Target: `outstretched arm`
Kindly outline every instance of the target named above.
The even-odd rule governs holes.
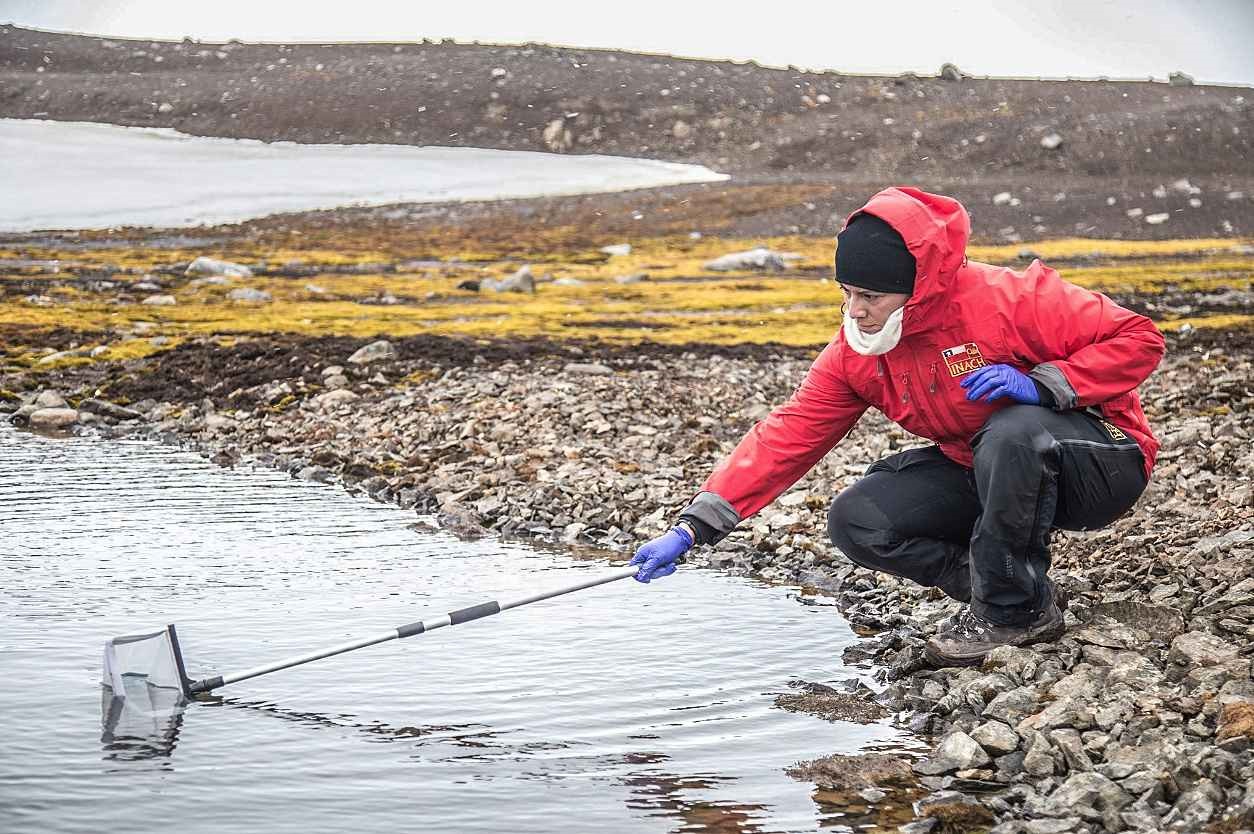
[[[733,530],[739,522],[762,509],[803,476],[846,435],[868,406],[849,386],[839,365],[840,342],[839,337],[821,353],[792,397],[751,428],[732,453],[718,465],[694,500],[680,515],[696,529],[698,543],[711,543],[720,540]]]

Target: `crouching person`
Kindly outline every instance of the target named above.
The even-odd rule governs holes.
[[[957,200],[908,188],[888,188],[850,216],[838,237],[835,277],[845,295],[843,324],[791,398],[752,428],[729,457],[719,464],[671,531],[639,548],[633,559],[642,582],[674,572],[676,560],[693,545],[717,542],[791,486],[842,440],[869,406],[933,445],[901,452],[871,465],[863,478],[834,498],[827,523],[833,544],[854,563],[938,588],[966,605],[927,643],[927,656],[936,665],[977,665],[994,647],[1056,640],[1065,628],[1050,576],[1049,531],[1093,529],[1108,524],[1131,508],[1147,484],[1158,447],[1135,392],[1164,355],[1164,339],[1150,320],[1118,306],[1104,296],[1067,283],[1038,261],[1021,272],[966,260],[969,217]]]

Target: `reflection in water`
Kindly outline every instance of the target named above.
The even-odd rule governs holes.
[[[674,831],[681,832],[704,832],[708,834],[750,834],[763,831],[761,825],[753,819],[769,809],[764,805],[694,799],[684,793],[708,791],[718,785],[732,783],[736,779],[709,774],[686,776],[650,770],[631,773],[620,781],[633,790],[626,803],[630,809],[657,811],[650,816],[675,818],[680,824]],[[632,754],[632,760],[653,763],[670,758],[661,753],[643,754]]]
[[[170,758],[177,744],[183,721],[183,713],[186,703],[180,690],[151,686],[142,680],[129,678],[124,679],[126,686],[126,695],[116,695],[110,687],[101,687],[102,732],[101,741],[105,761],[137,761]]]

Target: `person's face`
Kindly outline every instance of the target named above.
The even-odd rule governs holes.
[[[891,314],[904,306],[911,296],[904,293],[882,293],[851,286],[841,283],[840,287],[845,296],[848,314],[856,323],[860,331],[869,334],[874,334],[882,328]]]

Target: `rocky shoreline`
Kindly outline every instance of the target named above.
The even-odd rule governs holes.
[[[921,645],[955,606],[932,591],[854,567],[824,540],[825,514],[829,499],[877,458],[919,442],[877,415],[867,415],[849,438],[789,492],[715,548],[699,548],[689,562],[832,594],[865,641],[846,652],[845,661],[878,669],[885,688],[863,695],[936,743],[931,756],[915,765],[920,817],[900,829],[911,832],[1201,831],[1254,830],[1254,690],[1250,673],[1254,647],[1254,452],[1250,451],[1254,345],[1248,331],[1171,334],[1168,357],[1145,387],[1145,406],[1164,445],[1154,480],[1134,511],[1104,531],[1056,534],[1054,575],[1069,593],[1068,634],[1055,644],[997,651],[979,670],[928,669]],[[51,430],[146,436],[195,448],[222,465],[268,465],[413,509],[461,536],[511,535],[622,553],[666,527],[720,457],[801,379],[812,352],[793,348],[648,346],[540,343],[523,346],[429,338],[390,343],[342,338],[263,340],[253,347],[194,340],[145,360],[71,367],[29,378],[12,375],[0,380],[11,420]],[[188,367],[231,367],[252,362],[250,384],[227,391],[199,384]],[[181,373],[190,384],[175,401],[136,397],[151,380]],[[839,784],[866,762],[854,758],[840,764]]]

